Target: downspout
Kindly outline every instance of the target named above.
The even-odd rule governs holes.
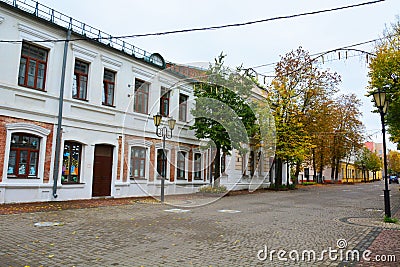
[[[61,139],[63,111],[64,88],[65,80],[66,66],[67,56],[69,41],[71,37],[71,28],[69,28],[67,32],[67,39],[65,40],[64,49],[63,61],[62,66],[61,81],[59,97],[58,121],[57,127],[56,138],[56,146],[54,166],[53,177],[53,197],[56,198],[58,197],[57,192],[57,188],[59,171],[59,167],[61,147]]]

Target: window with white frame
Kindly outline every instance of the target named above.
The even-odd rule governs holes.
[[[145,172],[146,164],[146,149],[147,148],[134,146],[135,147],[131,147],[130,168],[130,179],[146,179],[146,175],[145,177],[146,171]]]
[[[157,178],[165,177],[167,180],[168,178],[167,176],[166,178],[167,162],[167,151],[165,151],[165,155],[164,156],[163,149],[157,149],[157,172],[159,177]]]
[[[45,85],[46,71],[47,65],[48,51],[40,47],[23,41],[20,62],[18,82],[19,85],[39,90],[45,90]]]
[[[13,133],[11,136],[10,152],[9,153],[7,174],[8,178],[37,178],[38,172],[39,155],[40,145],[40,137],[31,134],[23,133]]]
[[[76,142],[70,141],[65,141],[64,145],[63,158],[62,172],[61,181],[63,184],[74,183],[80,183],[81,160],[82,148],[82,144]]]
[[[43,179],[46,159],[46,148],[47,138],[51,131],[50,130],[34,124],[17,122],[18,123],[10,123],[5,125],[6,134],[4,165],[2,176],[11,180],[16,179],[23,179],[30,180]]]
[[[114,97],[115,83],[115,79],[116,73],[107,69],[104,69],[103,81],[103,85],[102,104],[105,105],[110,106],[114,106]]]
[[[134,108],[134,112],[142,113],[143,114],[147,114],[148,112],[149,89],[150,84],[141,80],[137,79],[135,81],[135,93]]]
[[[169,115],[170,96],[170,90],[164,87],[161,87],[160,105],[160,114],[165,117],[168,117]]]
[[[195,153],[194,156],[194,180],[202,180],[202,173],[201,169],[202,163],[202,157],[201,153]]]
[[[76,59],[75,62],[74,72],[73,85],[72,91],[73,95],[73,98],[81,100],[87,100],[87,91],[88,81],[89,67],[89,63],[87,63],[81,60]]]
[[[185,94],[180,94],[179,97],[179,121],[187,122],[187,112],[188,108],[187,104],[188,96],[184,95]]]
[[[185,170],[185,166],[186,154],[187,152],[182,151],[178,151],[177,154],[177,179],[180,180],[184,180],[186,179]]]

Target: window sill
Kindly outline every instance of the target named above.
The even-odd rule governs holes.
[[[104,103],[102,103],[102,105],[108,107],[112,108],[116,108],[116,106]]]
[[[147,184],[148,182],[148,180],[146,179],[130,179],[130,184]]]
[[[67,183],[69,184],[64,183],[63,185],[62,183],[62,187],[69,188],[67,189],[76,188],[83,188],[87,185],[83,183]]]
[[[90,102],[89,101],[88,99],[84,99],[72,97],[72,99],[86,102]]]
[[[8,176],[7,179],[14,180],[40,180],[40,178],[36,177],[20,177]]]
[[[22,87],[34,90],[39,92],[43,92],[45,93],[48,92],[44,89],[37,88],[24,85],[20,84],[17,84],[21,87]]]

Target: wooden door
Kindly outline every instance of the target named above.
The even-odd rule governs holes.
[[[113,157],[113,146],[109,145],[96,145],[95,148],[93,174],[92,197],[111,196],[112,169]]]

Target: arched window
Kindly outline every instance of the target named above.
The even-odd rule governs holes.
[[[11,136],[11,140],[9,158],[8,163],[7,176],[10,178],[37,178],[38,172],[39,153],[40,145],[40,137],[31,134],[23,133],[13,133]]]

